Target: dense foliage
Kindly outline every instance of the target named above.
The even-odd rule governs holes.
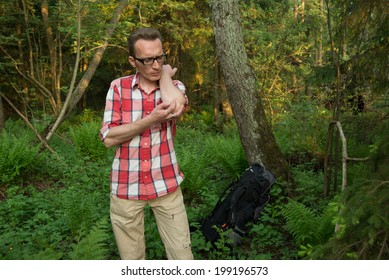
[[[293,1],[289,0],[260,0],[240,1],[244,41],[250,64],[257,78],[258,96],[262,100],[278,144],[294,175],[293,194],[286,189],[290,186],[278,179],[271,191],[272,197],[258,223],[253,224],[241,247],[231,248],[226,232],[215,246],[206,242],[199,229],[201,221],[211,211],[222,189],[248,166],[226,96],[224,84],[215,55],[209,1],[149,0],[130,0],[112,36],[106,39],[106,32],[116,4],[123,1],[67,1],[17,0],[0,4],[0,98],[0,123],[0,259],[119,259],[109,221],[109,172],[114,150],[104,148],[98,137],[105,95],[111,79],[131,73],[127,61],[126,38],[130,31],[140,26],[154,26],[161,30],[165,39],[164,46],[171,64],[179,68],[177,77],[185,83],[190,101],[188,113],[184,115],[176,139],[180,165],[187,178],[182,185],[191,226],[194,255],[199,259],[388,259],[389,142],[388,121],[389,8],[386,0],[332,0]],[[353,158],[369,157],[366,161],[347,161],[347,190],[340,190],[341,172],[337,173],[328,196],[323,195],[324,177],[323,173],[329,124],[334,120],[335,108],[347,139],[347,154]],[[92,57],[105,40],[109,38],[109,45],[78,107],[70,114],[49,143],[55,153],[50,153],[16,114],[16,108],[44,138],[58,116],[66,98],[91,64]],[[147,255],[149,259],[164,259],[165,255],[151,211],[146,209]],[[339,158],[330,158],[329,165],[341,164]],[[339,140],[334,135],[334,142],[341,148]],[[76,64],[78,50],[81,60]]]
[[[386,175],[388,171],[388,133],[379,134],[375,131],[388,131],[386,123],[362,128],[357,126],[348,128],[348,133],[356,135],[362,141],[355,141],[349,150],[357,151],[366,145],[364,141],[371,140],[370,161],[351,165],[349,169],[350,184],[346,192],[334,194],[330,197],[323,198],[323,173],[317,166],[317,158],[300,160],[295,156],[307,153],[305,145],[298,146],[299,140],[290,136],[290,142],[282,141],[283,152],[289,155],[299,194],[291,200],[285,192],[282,182],[278,181],[271,189],[272,198],[258,222],[252,225],[248,235],[240,247],[230,248],[227,232],[222,234],[223,238],[214,245],[207,243],[199,228],[202,219],[209,214],[224,187],[248,166],[233,122],[225,124],[222,132],[204,131],[204,124],[211,112],[203,111],[201,115],[190,113],[185,116],[178,130],[176,141],[180,165],[186,177],[182,186],[192,232],[193,249],[196,259],[288,259],[311,258],[362,259],[389,258],[386,236],[389,232],[387,210],[389,193]],[[84,142],[72,137],[76,130],[87,138],[91,147],[103,146],[97,136],[100,113],[94,113],[88,110],[84,114],[71,119],[62,127],[61,132],[53,139],[52,146],[59,153],[54,155],[45,150],[39,154],[35,152],[36,140],[27,136],[31,133],[21,122],[7,121],[4,139],[11,139],[18,148],[22,143],[26,149],[16,150],[22,154],[31,149],[32,157],[9,157],[7,153],[1,153],[0,160],[9,159],[9,166],[19,165],[19,175],[1,181],[0,217],[3,222],[0,226],[0,259],[119,259],[109,221],[109,172],[114,150],[84,149]],[[146,208],[146,222],[147,258],[152,259],[166,259],[151,210]],[[288,135],[289,126],[281,126],[276,129],[277,135]],[[314,147],[312,153],[319,153],[324,140]],[[357,121],[366,120],[366,116],[349,116]],[[192,118],[197,118],[199,126],[193,126]],[[341,229],[334,235],[335,224]],[[284,120],[293,123],[294,116]],[[369,116],[373,122],[377,116]],[[312,127],[317,125],[313,120]]]

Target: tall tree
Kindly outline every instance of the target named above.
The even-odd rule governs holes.
[[[60,46],[60,38],[54,38],[53,29],[49,20],[49,6],[46,0],[41,0],[41,14],[46,36],[48,50],[49,54],[50,68],[50,76],[52,81],[50,90],[52,94],[53,104],[54,113],[58,114],[61,108],[62,104],[60,93],[60,71],[62,71],[59,61],[62,55],[59,51],[60,49],[59,44]]]
[[[241,21],[238,0],[212,0],[211,4],[216,45],[216,51],[220,66],[226,85],[228,96],[230,100],[238,127],[241,141],[249,163],[258,162],[263,164],[278,176],[290,181],[292,177],[288,166],[282,155],[264,111],[263,105],[256,86],[256,78],[254,73],[248,62],[248,58],[244,46],[241,25]]]

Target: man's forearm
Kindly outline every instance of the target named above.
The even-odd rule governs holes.
[[[106,147],[114,146],[129,141],[138,135],[144,132],[145,130],[153,125],[152,121],[148,118],[144,118],[132,123],[116,126],[111,128],[108,133],[103,142]]]

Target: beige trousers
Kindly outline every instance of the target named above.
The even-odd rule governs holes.
[[[159,233],[164,244],[168,260],[189,260],[193,259],[190,237],[189,226],[181,189],[179,188],[174,192],[166,195],[149,201],[118,199],[115,195],[111,195],[110,204],[110,213],[112,226],[119,252],[122,260],[142,260],[146,258],[145,249],[144,226],[144,207],[148,204],[154,213]]]

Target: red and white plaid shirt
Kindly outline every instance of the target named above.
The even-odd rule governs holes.
[[[185,177],[179,168],[174,148],[174,138],[176,126],[176,121],[168,121],[147,129],[141,134],[128,141],[117,146],[111,172],[111,193],[122,199],[144,200],[148,200],[168,194],[176,190]],[[116,79],[112,82],[106,97],[106,103],[103,122],[100,132],[100,137],[103,142],[111,127],[134,122],[147,116],[158,104],[162,103],[159,87],[149,94],[146,94],[140,87],[138,74]],[[185,85],[179,81],[174,81],[174,84],[185,94]]]

